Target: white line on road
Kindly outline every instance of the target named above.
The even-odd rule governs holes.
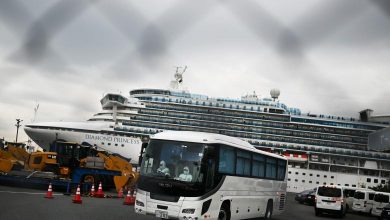
[[[18,194],[22,194],[37,195],[44,195],[47,193],[42,193],[26,192],[22,192],[6,191],[0,191],[0,193],[5,193]],[[62,194],[53,193],[52,195],[58,195],[56,196],[60,195],[64,195]]]

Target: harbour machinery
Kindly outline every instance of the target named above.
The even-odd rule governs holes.
[[[7,149],[0,149],[0,172],[7,173],[13,170],[37,171],[48,172],[57,172],[58,164],[56,159],[58,154],[55,152],[35,152],[29,153],[23,148],[14,143],[7,144]]]
[[[135,187],[139,175],[130,163],[129,161],[119,155],[112,154],[106,151],[99,151],[98,149],[88,146],[84,146],[76,143],[56,141],[51,149],[51,150],[58,153],[58,161],[60,165],[60,173],[69,177],[72,173],[72,169],[81,168],[99,170],[114,171],[118,173],[118,175],[107,175],[96,172],[85,173],[80,177],[82,182],[90,183],[105,182],[109,185],[113,182],[117,191],[123,188],[128,189]],[[68,173],[63,167],[69,168]]]
[[[0,172],[4,174],[14,175],[23,175],[28,176],[33,173],[45,178],[58,178],[66,180],[72,179],[73,182],[92,183],[96,183],[100,181],[113,182],[117,191],[122,188],[129,189],[134,187],[138,179],[138,173],[134,171],[132,166],[126,159],[122,158],[118,155],[114,155],[103,151],[97,151],[88,147],[84,147],[75,143],[63,142],[57,142],[51,152],[34,152],[29,154],[23,147],[18,147],[13,145],[9,145],[4,149],[0,149]]]
[[[98,158],[104,159],[104,168],[107,170],[119,171],[122,174],[119,176],[113,176],[113,180],[115,187],[118,192],[121,188],[129,189],[134,187],[139,177],[139,173],[133,170],[133,166],[127,161],[119,156],[116,156],[112,154],[107,154],[103,152],[98,152],[97,154]],[[84,182],[96,182],[96,176],[90,175],[84,177]],[[87,166],[89,158],[85,158],[80,162],[81,166]]]

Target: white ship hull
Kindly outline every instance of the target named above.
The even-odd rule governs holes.
[[[343,173],[339,173],[326,171],[322,171],[310,169],[288,167],[288,175],[287,192],[300,192],[308,189],[312,189],[319,185],[336,185],[340,184],[340,186],[358,187],[365,188],[377,186],[384,181],[388,182],[388,178],[383,178],[376,176],[370,176],[353,174]],[[369,184],[367,181],[367,178],[371,180]],[[374,180],[377,179],[377,181]]]
[[[35,127],[33,128],[25,127],[25,132],[39,145],[45,150],[50,151],[49,146],[52,145],[55,140],[63,141],[72,142],[89,146],[95,147],[98,149],[108,151],[108,152],[118,154],[124,157],[130,159],[131,164],[138,164],[139,157],[141,149],[142,143],[141,139],[137,137],[128,137],[110,134],[110,135],[105,134],[102,132],[92,132],[87,130],[77,129],[77,127],[71,127],[75,130],[66,130],[58,127],[61,123],[57,123],[57,128],[44,128],[46,127],[39,128]],[[90,123],[84,123],[89,125]]]

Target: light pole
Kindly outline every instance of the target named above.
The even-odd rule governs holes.
[[[21,125],[20,124],[23,120],[20,119],[16,119],[17,123],[15,126],[17,127],[16,138],[16,144],[18,141],[18,132],[19,128]]]

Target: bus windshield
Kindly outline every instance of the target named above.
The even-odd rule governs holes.
[[[204,144],[196,143],[172,141],[155,140],[151,140],[146,150],[141,168],[141,175],[145,176],[176,180],[180,182],[197,183],[201,183],[203,178],[200,170],[201,162],[203,157],[205,146]]]

